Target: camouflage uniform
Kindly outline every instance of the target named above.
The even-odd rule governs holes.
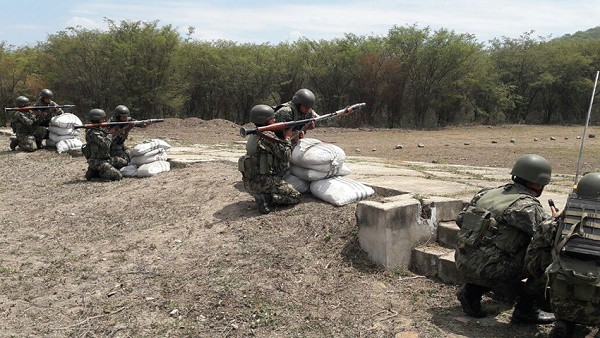
[[[276,122],[284,122],[295,121],[299,120],[308,119],[312,117],[312,109],[309,113],[305,114],[300,112],[295,104],[291,101],[290,101],[275,107],[275,118]]]
[[[111,145],[110,150],[110,156],[113,158],[118,158],[126,163],[128,163],[130,159],[129,149],[124,144],[128,137],[129,133],[133,126],[133,125],[121,125],[113,126],[114,134]],[[137,121],[129,116],[126,121],[121,121],[118,117],[114,116],[108,122],[122,122]],[[141,125],[137,127],[146,127]]]
[[[283,180],[283,177],[288,170],[292,146],[289,140],[284,141],[277,138],[273,132],[264,132],[265,137],[257,135],[251,135],[246,146],[247,154],[240,159],[241,163],[240,170],[242,169],[244,186],[249,193],[253,195],[264,194],[271,194],[273,204],[295,204],[300,202],[300,193],[291,185]],[[245,163],[246,168],[243,167]]]
[[[50,109],[41,110],[37,113],[38,115],[38,125],[45,127],[49,127],[50,121],[54,116],[60,115],[64,112],[59,108],[48,108]],[[47,104],[44,102],[42,96],[35,102],[35,106],[58,106],[58,104],[52,100]],[[45,138],[48,139],[47,135]]]
[[[110,153],[110,149],[113,137],[106,128],[91,128],[86,131],[86,144],[82,150],[88,162],[88,170],[86,174],[86,179],[97,177],[110,180],[118,180],[122,179],[122,173],[116,168],[120,168],[128,164],[123,162],[122,159],[116,158],[111,158]]]
[[[45,128],[39,126],[37,116],[31,109],[27,111],[17,111],[14,115],[14,119],[11,124],[13,131],[16,135],[16,143],[23,151],[32,152],[41,147],[42,137],[46,130]]]

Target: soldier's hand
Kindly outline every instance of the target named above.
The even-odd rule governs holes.
[[[308,123],[306,127],[306,130],[311,130],[315,128],[315,123],[316,122],[312,121]]]
[[[292,129],[290,128],[288,128],[283,130],[283,134],[285,139],[291,139],[292,135]]]

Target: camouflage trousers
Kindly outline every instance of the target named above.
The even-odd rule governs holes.
[[[282,177],[271,175],[261,175],[253,179],[244,179],[244,185],[247,192],[253,195],[262,194],[271,194],[273,204],[296,204],[300,202],[300,193],[290,184],[284,181]]]
[[[41,146],[41,142],[36,139],[34,135],[24,134],[17,134],[16,137],[17,146],[22,150],[28,152],[32,152],[38,150],[38,144],[40,148]]]
[[[111,159],[113,159],[113,161],[118,161],[115,166],[118,169],[127,165],[128,164],[130,159],[129,150],[127,149],[123,146],[117,146],[115,147],[111,147],[110,152]],[[118,166],[124,163],[126,164],[120,167]]]
[[[92,178],[98,178],[110,180],[121,180],[123,176],[119,170],[115,166],[112,159],[110,160],[105,160],[89,159],[88,162],[88,169],[86,173],[86,179],[89,180]],[[123,163],[118,163],[117,165],[121,165]],[[119,160],[115,161],[119,162]]]
[[[463,279],[467,282],[495,289],[503,289],[512,285],[517,284],[525,277],[524,264],[524,258],[525,252],[514,257],[505,253],[493,245],[483,245],[476,248],[460,248],[455,251],[455,260],[458,271]]]

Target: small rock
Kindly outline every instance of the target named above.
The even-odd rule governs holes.
[[[420,143],[418,143],[418,147],[421,148],[425,147],[424,146],[424,144]]]
[[[362,152],[361,151],[359,148],[355,148],[355,150],[354,151],[358,153]]]
[[[445,147],[451,146],[448,144],[444,144]]]
[[[556,140],[556,139],[553,135],[552,137],[551,135],[550,140]]]
[[[436,164],[440,163],[439,162],[438,160],[432,160],[431,163]]]
[[[532,140],[537,141],[539,140],[539,139],[537,137]]]
[[[394,148],[397,149],[403,149],[403,145],[399,144]]]
[[[178,309],[174,309],[168,314],[171,316],[176,316],[178,313]]]
[[[589,134],[588,137],[591,138],[595,138],[595,134]]]
[[[177,243],[182,243],[182,240],[180,239],[175,239],[174,242]]]
[[[512,138],[510,141],[510,143],[516,143],[516,139]]]
[[[567,140],[570,138],[568,137],[563,138],[566,140]]]
[[[464,145],[470,145],[470,143],[465,142]]]
[[[581,136],[576,136],[576,139],[581,139]]]
[[[377,151],[377,149],[375,148],[373,148],[372,151],[373,152]]]
[[[108,293],[107,296],[108,297],[110,297],[116,294],[118,292],[116,291],[112,291]]]
[[[234,323],[232,323],[231,326],[234,330],[238,330],[239,326],[238,324]]]
[[[492,140],[491,142],[492,144],[496,144],[499,143],[495,140]]]

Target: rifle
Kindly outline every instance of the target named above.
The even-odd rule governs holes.
[[[76,129],[83,128],[89,129],[94,128],[109,127],[125,125],[137,126],[138,125],[155,123],[164,122],[164,119],[148,119],[146,120],[140,120],[121,122],[110,122],[94,123],[81,125],[77,125],[72,128]]]
[[[75,108],[75,105],[59,105],[55,106],[33,106],[19,107],[5,108],[5,112],[12,111],[18,111],[37,110],[42,110],[56,108],[56,109],[65,108]]]
[[[269,125],[255,128],[246,128],[242,127],[240,130],[240,135],[245,138],[247,135],[254,134],[261,132],[270,131],[276,131],[290,128],[301,125],[305,125],[311,122],[316,122],[327,119],[337,116],[343,116],[348,114],[356,110],[363,109],[366,105],[366,103],[359,103],[339,110],[329,114],[322,115],[318,117],[295,121],[283,122],[274,123]]]

